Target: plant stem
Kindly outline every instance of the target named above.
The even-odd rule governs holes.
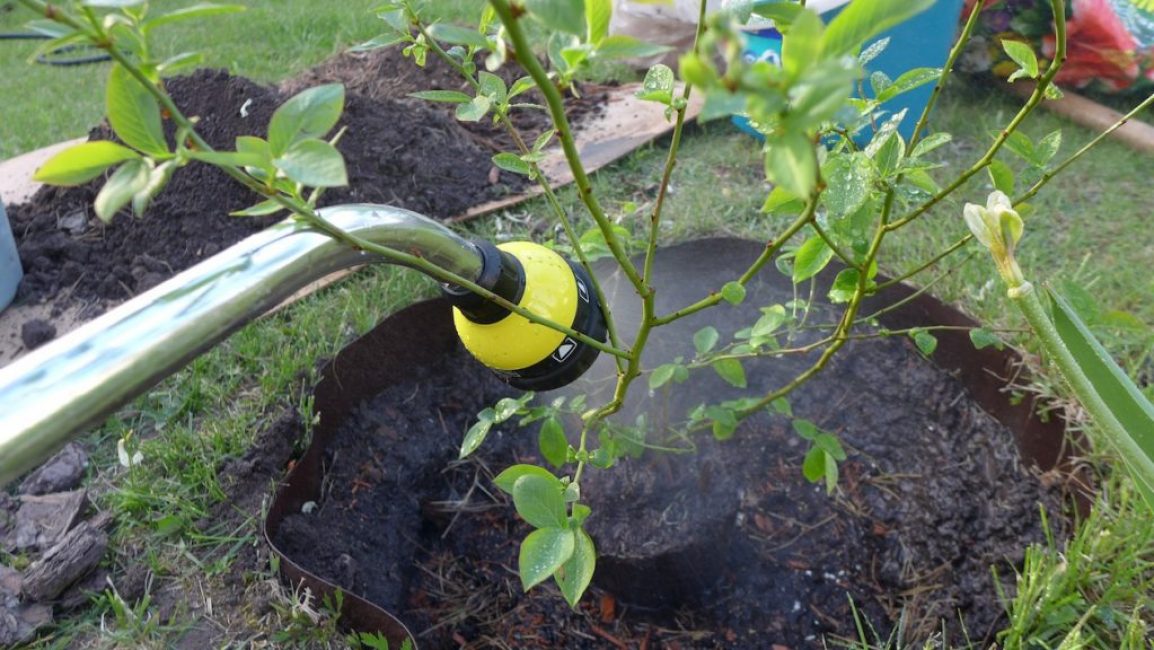
[[[744,286],[748,283],[781,248],[791,238],[806,225],[813,221],[817,205],[817,200],[815,196],[807,206],[806,210],[776,238],[768,242],[765,248],[745,272],[738,278],[737,282]],[[708,296],[692,304],[654,319],[655,326],[669,323],[720,303],[722,297],[719,291],[714,291]]]
[[[951,49],[937,81],[914,129],[906,148],[906,155],[910,154],[920,139],[924,130],[956,62],[972,35],[978,21],[978,17],[986,3],[975,3],[957,40]]]
[[[1046,171],[1040,179],[1024,193],[1012,201],[1016,206],[1031,199],[1047,184],[1055,177],[1093,148],[1099,144],[1107,137],[1154,103],[1154,94],[1152,94],[1113,124],[1052,169]]]
[[[902,275],[879,284],[870,291],[870,293],[875,293],[889,287],[903,282],[923,272],[962,248],[973,239],[973,234],[967,234],[949,247],[926,262],[920,265],[914,269]]]
[[[1050,86],[1065,60],[1067,39],[1064,4],[1065,0],[1051,0],[1055,23],[1056,47],[1055,55],[1046,71],[1039,79],[1033,92],[1019,111],[1001,132],[982,157],[947,186],[930,199],[901,218],[889,224],[886,229],[893,231],[921,216],[959,188],[973,176],[988,166],[1010,136],[1045,98],[1045,91]]]
[[[1060,336],[1041,302],[1034,287],[1027,281],[1010,291],[1011,302],[1017,304],[1042,345],[1078,399],[1109,443],[1134,472],[1136,480],[1145,482],[1154,476],[1154,463],[1128,433],[1098,392]]]
[[[591,280],[595,294],[601,304],[610,346],[621,349],[615,320],[608,306],[603,289],[581,244],[571,220],[560,204],[549,181],[535,161],[529,159],[527,163],[548,204],[558,220],[571,243],[579,262]],[[419,33],[423,35],[434,53],[468,82],[475,92],[481,92],[482,88],[479,81],[458,61],[447,53],[429,33],[416,10],[412,8],[411,3],[406,2],[406,8],[412,16]],[[498,120],[522,155],[529,154],[530,150],[519,132],[512,122],[507,112],[503,111],[497,114]],[[622,357],[614,356],[620,372],[624,369]]]
[[[502,22],[511,41],[519,62],[533,79],[544,97],[557,131],[558,137],[573,175],[579,196],[600,230],[613,256],[638,293],[643,296],[651,292],[616,236],[612,231],[612,224],[606,215],[593,191],[591,182],[586,172],[574,139],[572,129],[564,112],[563,98],[546,71],[536,58],[519,22],[519,13],[515,13],[508,0],[489,0]]]
[[[647,286],[651,283],[653,263],[658,243],[659,229],[665,201],[670,183],[673,170],[676,165],[689,100],[693,86],[686,81],[681,96],[682,104],[676,111],[676,120],[658,193],[650,220],[650,234],[643,267],[643,279]],[[700,52],[700,42],[704,31],[707,1],[700,0],[697,23],[692,51],[695,55]]]

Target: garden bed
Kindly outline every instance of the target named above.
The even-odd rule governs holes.
[[[1041,475],[1035,464],[1052,468],[1061,445],[1061,426],[1031,419],[1029,404],[1011,406],[997,377],[1008,377],[1010,358],[991,349],[975,351],[962,332],[942,332],[936,365],[922,357],[908,337],[852,342],[821,375],[792,396],[793,413],[840,435],[849,453],[835,497],[800,476],[804,446],[784,415],[765,413],[748,419],[729,442],[698,435],[695,454],[652,453],[605,472],[594,470],[583,481],[583,496],[595,512],[587,525],[601,554],[593,589],[577,610],[570,610],[552,586],[522,594],[515,572],[518,542],[529,530],[490,479],[509,464],[537,460],[534,431],[501,429],[469,461],[456,461],[457,446],[477,411],[510,392],[456,347],[443,303],[426,303],[395,316],[340,355],[315,393],[320,417],[313,446],[299,462],[271,510],[266,528],[288,578],[323,591],[327,582],[346,591],[353,625],[403,635],[403,628],[372,606],[391,612],[426,647],[633,647],[712,648],[820,647],[820,638],[856,638],[855,612],[885,638],[901,620],[907,643],[944,628],[951,639],[989,645],[1003,618],[997,588],[1013,593],[1014,574],[1028,545],[1045,539],[1038,508],[1062,512],[1058,474]],[[658,285],[703,293],[739,271],[761,250],[757,243],[711,239],[665,250],[658,257]],[[754,318],[758,307],[792,299],[788,282],[770,270],[759,277],[742,308],[722,307],[707,316],[725,336]],[[681,393],[630,406],[655,421],[700,402],[734,397],[721,381],[706,371]],[[965,318],[923,296],[885,321],[888,327],[968,323]],[[810,356],[746,366],[753,392],[774,388],[813,360]],[[676,331],[663,330],[659,355],[674,355],[703,322],[691,317]],[[685,295],[660,299],[659,312],[679,304]],[[1052,516],[1052,534],[1064,536],[1062,517]]]

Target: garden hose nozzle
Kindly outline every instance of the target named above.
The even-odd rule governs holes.
[[[598,349],[554,329],[532,321],[461,287],[446,284],[444,294],[454,306],[454,324],[464,345],[471,354],[512,386],[525,390],[543,391],[562,387],[574,381],[592,365],[598,355]],[[484,261],[476,283],[522,308],[602,342],[607,337],[604,317],[590,278],[584,269],[544,246],[528,242],[514,242],[496,246],[488,242],[475,242]]]

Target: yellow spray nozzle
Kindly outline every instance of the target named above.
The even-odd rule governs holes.
[[[569,384],[589,368],[598,355],[597,349],[553,329],[533,322],[476,295],[456,287],[445,287],[445,294],[454,304],[454,324],[464,345],[471,354],[513,386],[527,390],[549,390]],[[573,264],[551,249],[531,242],[514,242],[496,246],[483,242],[478,244],[485,265],[478,283],[528,311],[602,341],[606,334],[604,319],[589,277],[581,267]]]

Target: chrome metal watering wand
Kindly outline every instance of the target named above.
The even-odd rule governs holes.
[[[385,261],[381,257],[354,249],[292,218],[265,230],[204,261],[0,370],[0,487],[29,470],[67,442],[234,332],[314,281],[343,268]],[[606,338],[602,311],[584,271],[547,248],[524,241],[494,247],[493,243],[468,241],[437,222],[412,212],[387,206],[360,204],[320,209],[327,222],[368,241],[400,251],[416,253],[437,266],[468,279],[519,306],[602,342]],[[598,349],[526,319],[459,287],[443,286],[443,293],[454,306],[454,322],[467,350],[516,388],[546,390],[563,386],[580,376],[597,358]]]

